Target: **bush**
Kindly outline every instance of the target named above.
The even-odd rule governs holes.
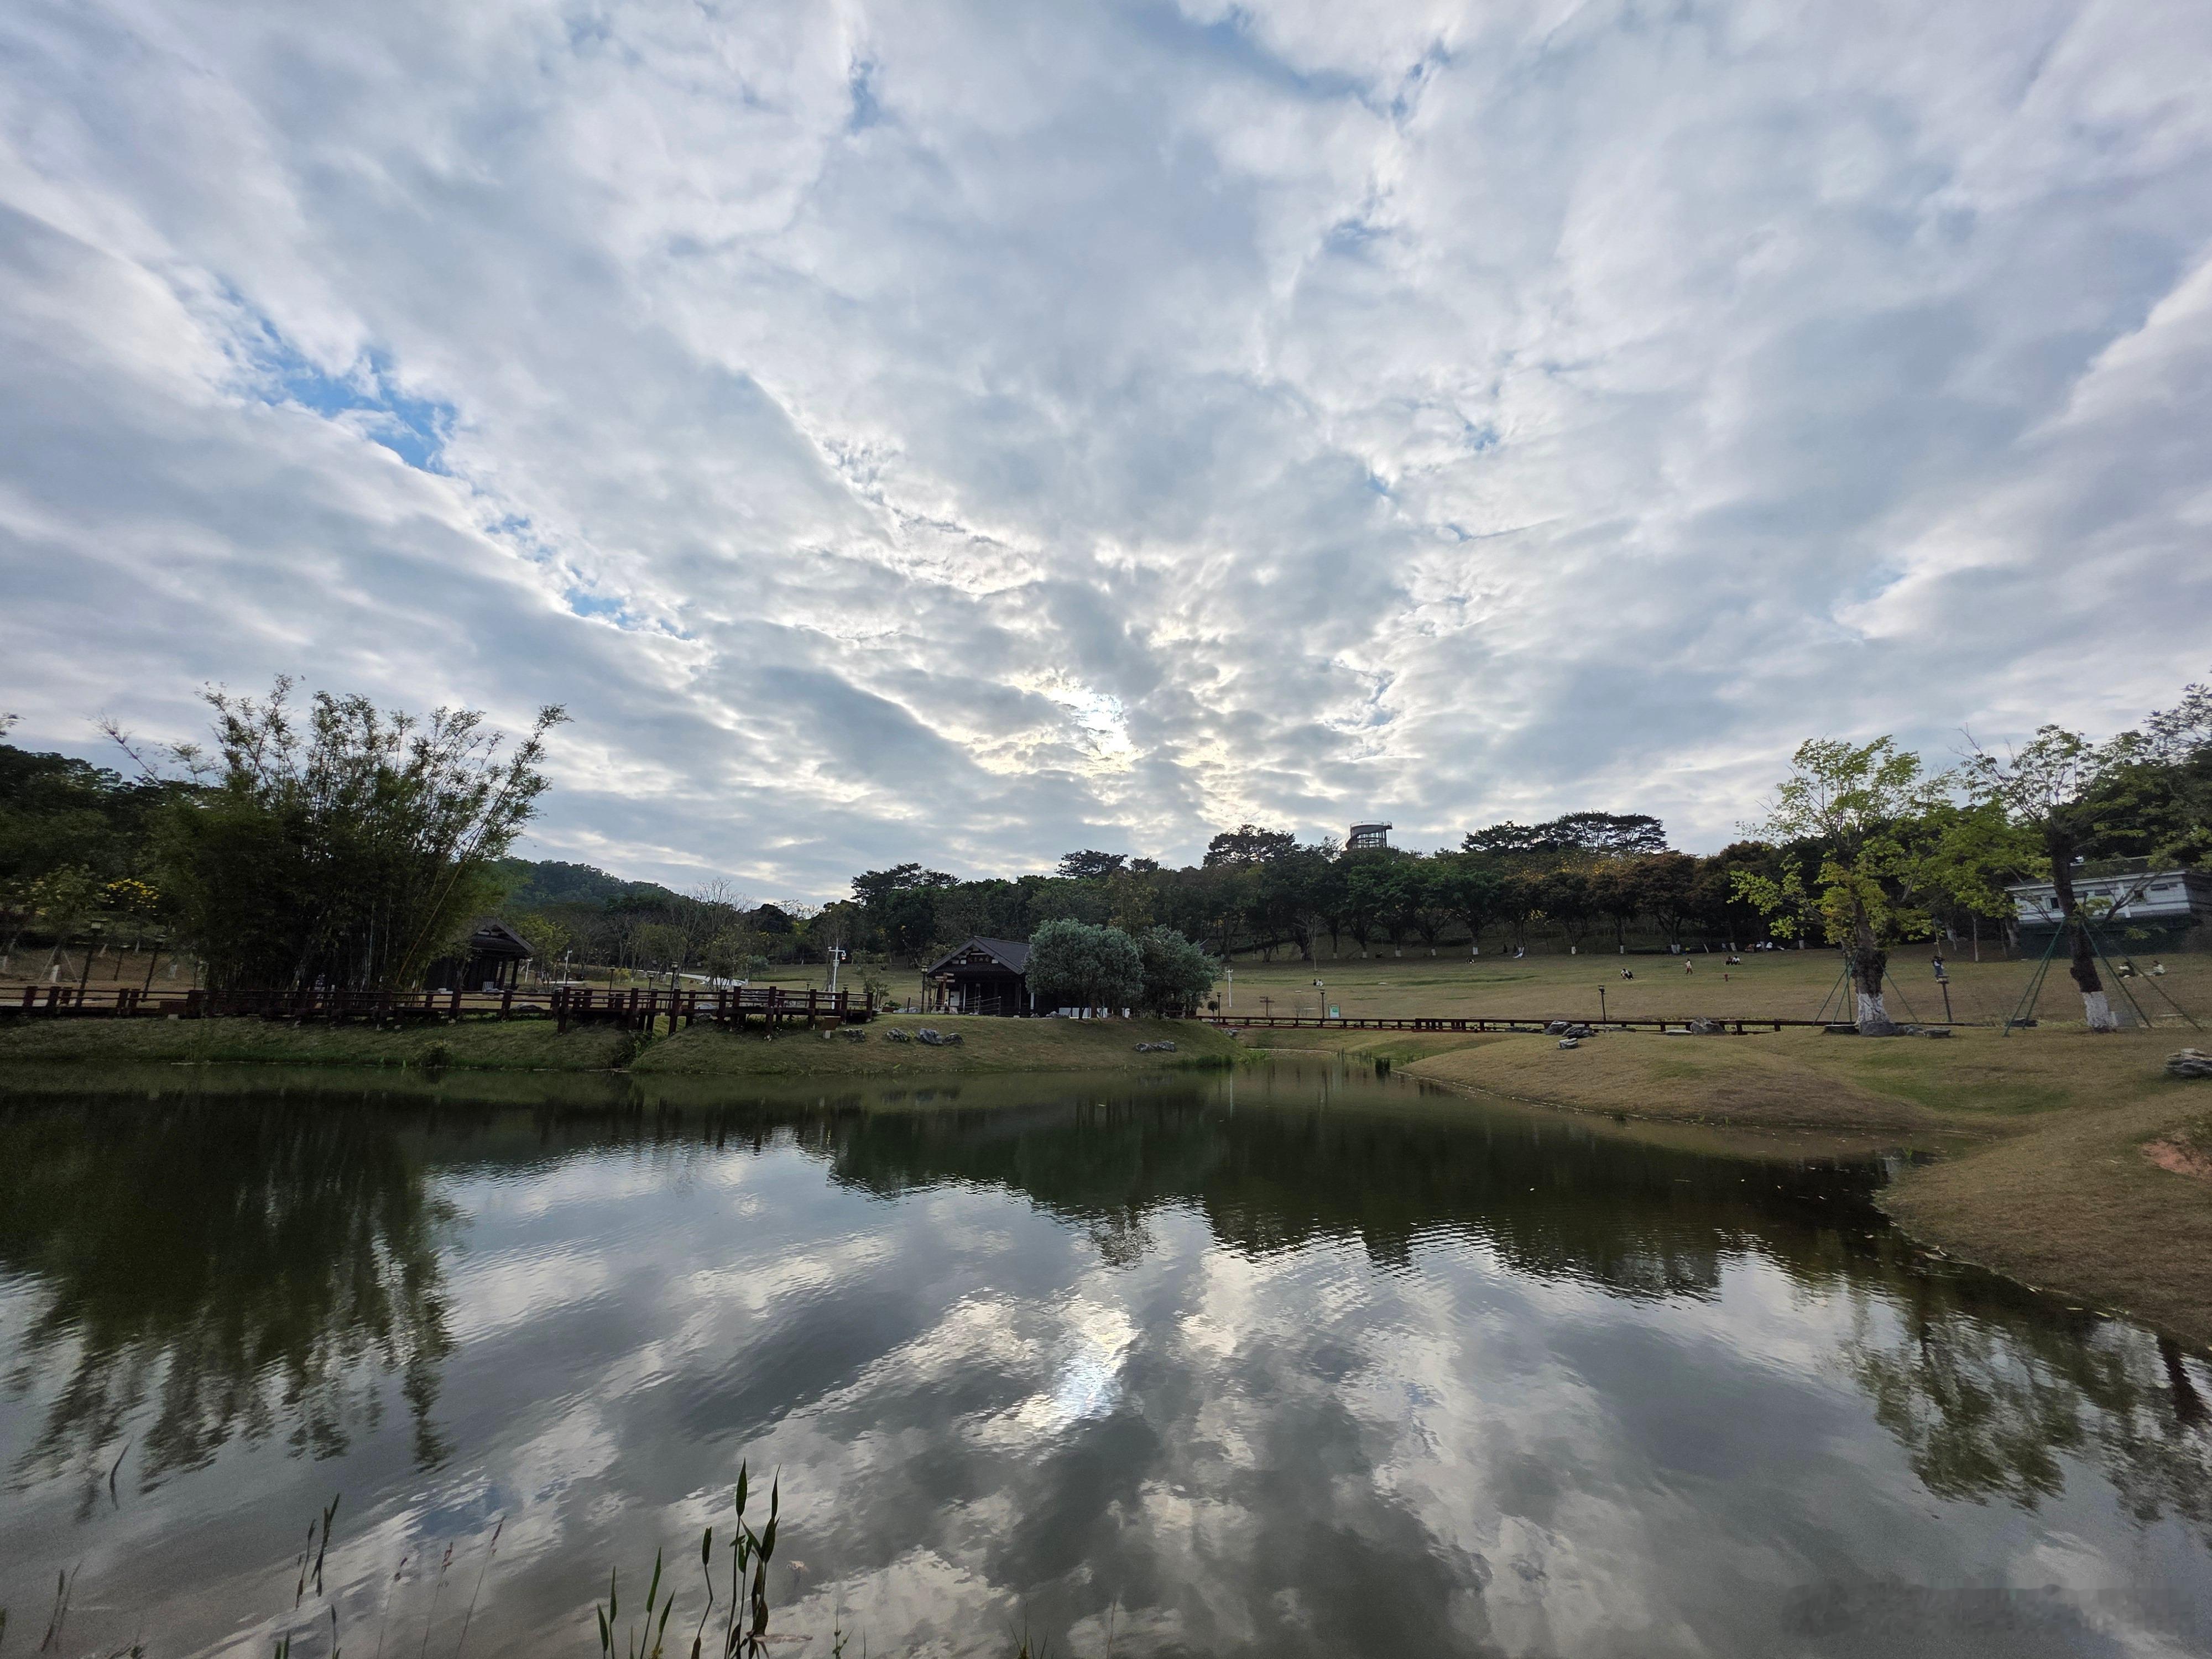
[[[1044,923],[1031,937],[1027,980],[1041,1007],[1121,1008],[1139,1005],[1145,992],[1144,963],[1137,943],[1121,929],[1068,920]]]

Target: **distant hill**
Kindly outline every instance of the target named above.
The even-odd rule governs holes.
[[[586,864],[507,858],[498,861],[500,876],[508,885],[507,905],[520,909],[543,908],[558,905],[586,905],[605,908],[630,908],[659,903],[677,896],[669,890],[655,883],[629,881]]]

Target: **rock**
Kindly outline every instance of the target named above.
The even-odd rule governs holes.
[[[2212,1078],[2212,1053],[2193,1048],[2185,1048],[2170,1056],[2165,1068],[2170,1075],[2181,1079],[2201,1079]]]
[[[849,1042],[858,1043],[865,1042],[867,1035],[864,1029],[855,1026],[841,1028],[837,1034],[842,1038]]]
[[[1169,1039],[1158,1042],[1137,1043],[1134,1051],[1140,1054],[1161,1052],[1169,1053],[1176,1052],[1176,1044]]]
[[[1693,1035],[1724,1035],[1724,1028],[1721,1023],[1709,1018],[1694,1018],[1688,1022],[1688,1030]]]
[[[1561,1020],[1555,1020],[1546,1026],[1545,1030],[1547,1035],[1559,1036],[1567,1035],[1571,1028],[1571,1022]]]
[[[958,1033],[945,1033],[931,1027],[918,1028],[915,1033],[915,1039],[926,1046],[957,1046],[963,1042],[963,1036]]]
[[[1949,1028],[1944,1027],[1925,1028],[1920,1034],[1929,1038],[1947,1039],[1952,1036],[1953,1033]]]
[[[890,1042],[899,1043],[908,1043],[913,1041],[912,1034],[905,1029],[894,1027],[887,1030],[885,1033],[885,1039]]]
[[[1562,1036],[1557,1045],[1559,1049],[1571,1050],[1579,1048],[1579,1039],[1573,1036]]]
[[[1590,1037],[1598,1034],[1595,1028],[1586,1024],[1568,1024],[1561,1035],[1578,1039]]]

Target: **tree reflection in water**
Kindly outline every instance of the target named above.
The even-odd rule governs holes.
[[[2201,1395],[2176,1344],[2085,1311],[2061,1311],[1978,1279],[1917,1273],[1892,1288],[1897,1311],[1887,1317],[1863,1297],[1845,1351],[1851,1374],[1873,1400],[1877,1420],[1906,1448],[1916,1473],[1930,1491],[1947,1498],[2005,1497],[2027,1509],[2063,1490],[2063,1455],[2094,1456],[2132,1513],[2145,1522],[2168,1513],[2187,1519],[2212,1540],[2212,1432]]]
[[[438,1247],[451,1217],[428,1197],[421,1163],[404,1150],[396,1117],[328,1099],[292,1104],[191,1099],[9,1112],[0,1117],[0,1270],[29,1281],[35,1311],[6,1382],[18,1394],[46,1382],[53,1393],[42,1429],[10,1472],[15,1486],[71,1477],[92,1504],[130,1437],[142,1487],[208,1462],[226,1443],[282,1437],[294,1454],[321,1458],[344,1451],[350,1431],[380,1420],[386,1376],[397,1373],[412,1420],[415,1458],[428,1466],[444,1455],[431,1416],[448,1339]]]
[[[1930,1492],[1948,1498],[2004,1498],[2027,1508],[2062,1490],[2068,1456],[2095,1458],[2139,1520],[2176,1515],[2212,1534],[2212,1412],[2179,1349],[2136,1327],[2073,1310],[1988,1274],[1925,1260],[1887,1227],[1869,1201],[1884,1175],[1873,1162],[1721,1159],[1612,1137],[1581,1120],[1272,1108],[1230,1113],[1207,1107],[1194,1088],[1188,1099],[1063,1100],[1011,1109],[952,1111],[769,1110],[721,1129],[757,1141],[779,1128],[829,1162],[836,1179],[888,1197],[949,1182],[1003,1186],[1086,1228],[1107,1264],[1132,1264],[1148,1248],[1148,1214],[1164,1205],[1195,1206],[1224,1247],[1261,1256],[1328,1239],[1357,1238],[1379,1267],[1401,1268],[1425,1235],[1479,1238],[1516,1272],[1593,1281],[1622,1297],[1709,1298],[1718,1292],[1724,1261],[1753,1248],[1809,1290],[1845,1293],[1854,1311],[1840,1358]]]

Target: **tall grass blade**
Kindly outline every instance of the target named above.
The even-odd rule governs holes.
[[[487,1547],[487,1552],[473,1590],[455,1650],[455,1659],[459,1659],[488,1571],[494,1557],[503,1526],[503,1514],[496,1522]]]

